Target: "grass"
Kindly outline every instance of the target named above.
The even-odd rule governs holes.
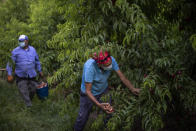
[[[0,79],[0,131],[72,131],[76,118],[78,114],[79,106],[79,101],[78,94],[71,93],[65,97],[62,94],[63,91],[59,91],[60,93],[54,89],[49,89],[49,96],[48,100],[40,101],[36,95],[32,102],[33,106],[31,108],[27,108],[19,93],[17,86],[14,83],[10,84],[4,80]],[[103,126],[102,118],[100,119],[96,118],[102,116],[103,112],[97,114],[97,109],[95,106],[93,109],[94,111],[90,113],[89,119],[85,127],[84,131],[94,130],[97,131],[99,130],[100,125]],[[104,128],[100,130],[104,130]]]
[[[63,98],[59,99],[55,99],[55,98],[56,97],[51,95],[48,99],[44,101],[40,101],[37,96],[35,97],[34,98],[32,104],[34,105],[30,108],[27,108],[24,103],[21,97],[15,84],[9,84],[6,82],[2,80],[0,80],[0,130],[4,131],[8,131],[12,130],[17,131],[21,131],[25,130],[32,131],[68,131],[72,130],[77,114],[78,110],[78,104],[77,100],[74,96],[73,94],[67,95],[66,100]]]
[[[0,77],[0,131],[56,131],[72,131],[76,118],[78,114],[79,106],[79,101],[78,94],[71,93],[65,97],[65,94],[64,97],[62,91],[55,91],[55,89],[50,89],[49,92],[49,97],[48,99],[43,101],[39,100],[37,96],[35,95],[32,102],[33,106],[31,108],[27,108],[19,93],[18,89],[15,83],[9,84],[5,79],[7,78],[1,79]],[[96,120],[97,116],[97,115],[94,110],[90,115],[89,119],[85,127],[84,131],[88,131],[92,129],[91,124]],[[1,71],[0,74],[1,76]]]

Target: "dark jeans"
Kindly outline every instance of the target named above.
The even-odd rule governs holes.
[[[86,94],[82,93],[80,93],[80,107],[77,119],[74,126],[74,130],[77,131],[82,131],[84,128],[87,121],[93,105],[94,104]],[[101,103],[100,99],[102,95],[103,94],[95,96],[96,99]],[[111,99],[109,103],[111,104]],[[102,93],[104,94],[107,92]],[[109,118],[112,116],[110,115],[111,116],[107,118]]]

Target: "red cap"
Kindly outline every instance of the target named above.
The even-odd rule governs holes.
[[[100,51],[98,57],[96,53],[93,54],[93,59],[97,62],[95,63],[102,64],[107,64],[111,59],[111,58],[108,52],[106,51],[105,50],[104,55],[102,51]]]

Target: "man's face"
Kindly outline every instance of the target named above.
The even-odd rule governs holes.
[[[107,67],[111,65],[112,61],[111,59],[106,63],[102,65],[105,67]]]
[[[28,46],[28,40],[23,40],[25,41],[19,41],[19,46],[23,48],[27,48]]]
[[[103,70],[112,70],[112,67],[111,63],[112,65],[112,60],[110,59],[107,63],[103,64],[100,64],[99,67]]]

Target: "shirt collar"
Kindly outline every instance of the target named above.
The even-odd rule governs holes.
[[[27,50],[19,46],[20,48],[21,49],[27,51],[31,50],[30,49],[29,45],[27,49]]]

